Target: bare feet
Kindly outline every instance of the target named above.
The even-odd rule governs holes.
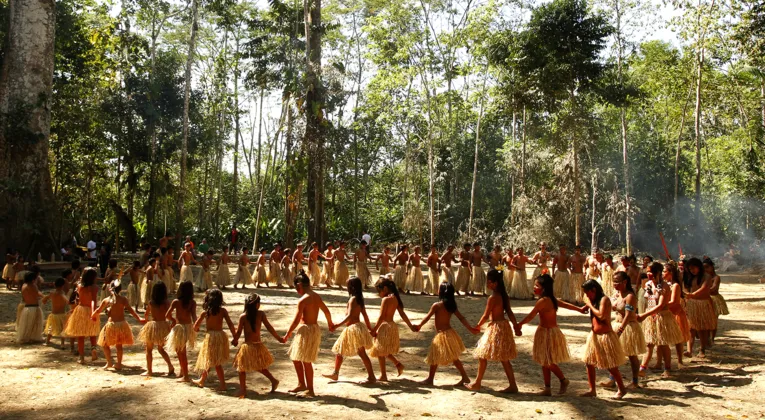
[[[671,377],[671,374],[669,370],[666,370],[662,373],[661,377],[662,379],[666,379]]]
[[[120,363],[118,363],[114,365],[114,370],[117,371],[121,371],[122,369],[122,364]]]
[[[612,388],[615,386],[615,382],[614,381],[609,379],[610,380],[606,380],[599,383],[600,386],[607,388]]]
[[[540,396],[548,396],[548,397],[552,395],[551,388],[549,387],[545,387],[540,391],[535,394],[535,395]]]
[[[199,380],[192,380],[191,382],[198,386],[198,387],[203,388],[204,388],[204,380],[200,378]]]
[[[466,388],[472,391],[480,391],[481,387],[481,385],[480,383],[472,382],[474,383],[470,383],[464,384],[465,388]]]
[[[638,377],[642,378],[646,377],[646,373],[645,370],[641,369],[640,369],[638,373]]]
[[[650,368],[653,370],[658,370],[662,369],[662,366],[660,364],[656,364]]]
[[[515,394],[519,392],[517,385],[515,386],[509,386],[506,388],[498,392],[501,392],[499,393],[511,394]]]
[[[595,390],[592,390],[579,394],[580,397],[596,397],[597,395]]]
[[[396,364],[396,368],[398,373],[399,378],[403,373],[404,371],[404,365],[400,362]]]
[[[626,389],[631,390],[636,390],[641,388],[639,384],[634,382],[627,385],[626,384]]]
[[[91,353],[92,361],[94,361],[98,360],[98,355],[96,350],[95,348],[91,350]]]
[[[376,380],[379,382],[388,382],[388,380],[387,375],[382,375]]]
[[[153,372],[149,370],[147,370],[140,374],[140,376],[149,377],[153,376]]]
[[[611,399],[620,400],[627,394],[627,390],[626,389],[622,389],[617,391]]]
[[[368,378],[357,383],[360,385],[367,385],[376,383],[376,379],[373,375],[372,377],[368,377]]]
[[[113,367],[114,366],[110,363],[107,363],[103,368],[103,370],[107,370]]]
[[[300,384],[295,388],[294,389],[287,391],[290,393],[297,393],[302,392],[307,390],[307,388],[305,385],[301,384]]]
[[[331,380],[332,381],[337,381],[339,377],[337,372],[333,372],[332,374],[322,374],[322,376]]]
[[[299,394],[298,397],[299,398],[308,398],[308,399],[316,397],[314,392],[309,390],[305,390],[305,391]]]
[[[705,353],[703,352],[699,352],[696,357],[696,358],[701,359],[706,359]]]
[[[170,370],[169,372],[162,376],[169,377],[175,377],[175,373],[174,370]]]
[[[433,385],[433,379],[431,378],[426,378],[426,379],[416,382],[422,385],[434,386]]]
[[[227,391],[227,387],[226,384],[220,384],[216,389],[216,391],[222,392]]]
[[[245,389],[241,389],[234,395],[240,399],[244,399],[246,396],[247,392]]]
[[[691,352],[687,351],[686,350],[683,354],[683,356],[688,357],[692,357],[692,356]]]
[[[80,357],[78,361],[78,364],[84,365],[85,363],[85,361],[83,357]]]
[[[271,382],[271,388],[270,393],[275,393],[276,390],[280,382],[278,380],[274,379]]]
[[[464,386],[471,383],[470,379],[468,377],[464,377],[460,379],[461,380],[452,386],[455,387],[459,387]]]
[[[189,376],[181,376],[177,381],[177,382],[182,383],[186,383],[191,382],[191,380]]]
[[[560,381],[560,389],[558,395],[564,395],[570,383],[571,382],[567,379],[562,379],[564,380]]]

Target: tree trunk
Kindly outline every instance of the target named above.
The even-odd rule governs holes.
[[[521,139],[522,143],[521,164],[521,192],[525,193],[526,166],[526,132],[527,110],[525,103],[523,107],[522,120],[522,124]]]
[[[596,205],[597,183],[597,174],[594,174],[592,181],[592,207],[591,230],[591,250],[594,252],[597,248],[597,241],[596,218]],[[628,256],[630,253],[628,250]]]
[[[765,74],[761,81],[760,92],[761,98],[760,96],[761,106],[761,134],[763,143],[765,143]]]
[[[39,252],[47,255],[52,251],[59,251],[53,235],[54,230],[51,221],[53,197],[48,155],[51,115],[50,111],[53,79],[55,24],[55,4],[53,0],[8,0],[8,23],[5,44],[5,53],[0,74],[0,160],[0,202],[0,247],[18,249],[21,254],[28,257]]]
[[[477,180],[478,158],[479,149],[480,131],[484,105],[484,100],[482,97],[477,122],[475,143],[473,177],[472,180],[471,192],[470,209],[468,228],[468,236],[469,240],[473,240],[472,232],[472,228],[474,212],[475,198],[475,193]],[[485,86],[485,79],[484,81],[484,88]]]
[[[324,89],[321,77],[321,61],[322,57],[321,40],[322,35],[321,12],[321,0],[304,0],[304,18],[306,39],[305,74],[306,91],[304,105],[306,120],[304,142],[307,147],[308,167],[307,195],[309,214],[308,223],[309,241],[324,242],[325,233],[324,206],[324,154],[325,132],[323,127],[324,115]]]
[[[181,239],[184,233],[184,206],[188,148],[189,126],[189,112],[191,84],[191,75],[194,59],[196,43],[199,0],[192,0],[192,19],[190,31],[190,36],[188,44],[188,53],[185,74],[184,105],[183,116],[183,131],[181,161],[181,168],[178,189],[177,188],[175,239],[176,237],[175,245],[176,253],[180,248]]]
[[[701,44],[700,51],[697,56],[696,99],[694,116],[694,120],[696,156],[695,191],[695,221],[700,224],[701,190],[701,109],[702,105],[701,94],[703,67],[703,63],[705,59],[705,48]]]
[[[435,214],[434,185],[434,157],[432,131],[432,125],[428,129],[428,166],[429,192],[430,221],[430,244],[435,244]]]
[[[231,209],[232,217],[236,218],[238,207],[238,184],[239,180],[238,171],[239,152],[240,126],[240,116],[238,82],[240,76],[239,71],[239,64],[240,44],[239,35],[237,32],[236,43],[236,47],[237,57],[234,66],[234,110],[235,138],[234,151],[233,155],[234,159],[233,178]]]
[[[260,99],[258,119],[257,151],[256,170],[256,178],[259,186],[261,182],[261,152],[262,142],[261,144],[262,136],[263,110],[264,96],[265,88],[261,86],[260,95]]]
[[[679,168],[681,152],[681,145],[682,135],[684,130],[687,110],[693,90],[693,84],[689,84],[690,86],[682,112],[678,135],[677,142],[675,159],[674,174],[674,218],[677,223],[677,216],[679,192]]]

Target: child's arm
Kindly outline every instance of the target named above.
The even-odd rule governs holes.
[[[94,320],[98,319],[99,316],[101,312],[105,309],[108,304],[108,299],[104,299],[96,310],[92,312],[91,319]]]
[[[369,330],[373,329],[371,327],[371,326],[368,315],[364,306],[361,309],[361,313],[364,319],[366,325]]]
[[[196,322],[197,318],[196,311],[196,302],[192,300],[190,303],[190,311],[192,322]]]
[[[383,317],[385,306],[389,304],[389,299],[385,298],[383,298],[383,299],[380,306],[380,310],[378,318],[374,327],[371,331],[372,336],[376,336],[377,332],[379,328],[383,322]]]
[[[331,314],[329,310],[324,303],[323,300],[320,300],[320,310],[324,313],[326,320],[327,320],[330,331],[334,331],[336,325],[332,323]]]
[[[417,332],[420,330],[415,328],[411,323],[408,317],[401,306],[397,306],[397,310],[400,316],[413,332]]]
[[[207,317],[207,313],[205,310],[196,321],[194,324],[194,331],[198,332],[202,323],[205,319]],[[148,313],[148,308],[147,311]]]
[[[564,301],[560,300],[558,300],[558,307],[578,312],[583,313],[583,314],[587,312],[587,307],[586,305],[581,307],[576,306]]]
[[[177,300],[173,300],[167,312],[166,313],[165,318],[170,320],[171,322],[171,327],[170,325],[171,330],[177,323],[177,321],[173,316],[173,312],[175,308],[176,308],[179,301],[176,299]]]
[[[302,314],[304,309],[304,299],[299,300],[297,310],[294,318],[287,332],[283,337],[284,341],[288,340],[294,330],[299,324],[302,318]]]
[[[601,298],[600,306],[597,308],[593,305],[587,296],[585,296],[584,299],[585,306],[589,308],[591,313],[597,318],[604,321],[604,315],[610,311],[610,300],[605,297]],[[657,308],[661,308],[657,304]]]
[[[637,320],[640,322],[649,316],[656,314],[660,312],[664,306],[665,298],[664,294],[660,294],[657,305],[642,314],[637,314]]]
[[[52,297],[52,294],[54,293],[51,293],[43,298],[41,302],[44,306]]]
[[[481,326],[489,319],[493,305],[495,302],[495,296],[490,296],[487,302],[484,313],[483,314],[474,328],[480,330]]]
[[[129,305],[129,301],[128,304],[124,306],[127,307],[127,308],[129,312],[139,323],[141,322],[141,318],[140,317],[134,309],[134,308]]]
[[[421,327],[427,323],[430,318],[434,315],[436,306],[439,303],[434,303],[431,307],[429,311],[426,315],[420,322],[420,323],[412,329],[416,332],[420,331]]]
[[[243,332],[244,324],[246,322],[246,316],[243,312],[240,316],[236,331],[233,335],[233,338],[231,343],[235,348],[238,344],[238,340],[242,332]]]
[[[617,329],[617,334],[621,334],[625,328],[628,323],[629,316],[628,312],[636,312],[634,305],[637,299],[634,294],[630,294],[625,300],[625,313],[620,324]],[[640,321],[640,319],[637,320]]]
[[[229,328],[232,335],[233,336],[234,335],[236,330],[234,326],[233,322],[232,322],[227,310],[225,308],[221,308],[223,311],[223,316]]]
[[[530,313],[522,320],[521,320],[518,324],[519,329],[520,327],[534,319],[539,312],[542,304],[543,304],[543,299],[539,299]]]
[[[282,343],[286,343],[286,341],[280,336],[278,334],[267,318],[265,312],[262,312],[262,322],[263,324],[269,332],[278,342]]]
[[[457,310],[453,313],[460,321],[467,330],[473,334],[477,334],[480,333],[480,329],[472,327],[464,316]]]

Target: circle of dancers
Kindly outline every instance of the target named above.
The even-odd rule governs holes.
[[[620,399],[630,390],[638,389],[655,352],[654,370],[662,370],[662,379],[672,376],[672,347],[681,366],[692,353],[697,337],[700,342],[699,358],[703,358],[716,336],[718,316],[729,314],[725,300],[719,293],[720,279],[710,258],[660,263],[646,255],[639,268],[635,256],[622,256],[616,268],[612,257],[597,250],[585,257],[578,245],[571,256],[562,244],[553,256],[542,242],[534,256],[528,257],[522,248],[503,250],[498,245],[484,258],[480,243],[465,244],[457,257],[452,245],[440,256],[433,245],[424,261],[429,275],[423,277],[421,247],[402,246],[395,256],[387,245],[379,256],[371,258],[364,240],[351,257],[342,242],[326,244],[323,253],[315,242],[305,257],[302,243],[293,251],[276,244],[267,258],[265,248],[260,249],[253,274],[246,247],[235,260],[237,272],[230,278],[228,247],[216,261],[213,250],[206,250],[198,262],[189,241],[177,260],[166,243],[156,252],[146,245],[140,257],[124,272],[113,259],[102,278],[94,268],[81,269],[77,260],[54,282],[55,290],[44,296],[40,291],[40,268],[25,269],[22,258],[9,256],[2,276],[9,284],[20,283],[22,301],[17,308],[17,342],[24,343],[61,337],[62,349],[68,339],[81,364],[85,362],[85,340],[89,341],[93,362],[98,358],[97,347],[103,349],[107,369],[121,371],[124,347],[134,345],[133,333],[125,317],[130,314],[142,327],[137,338],[145,347],[147,377],[152,375],[154,349],[167,365],[167,376],[176,375],[170,354],[176,355],[180,369],[177,380],[205,387],[210,371],[215,370],[219,391],[227,390],[223,366],[231,360],[241,382],[238,397],[247,394],[247,373],[259,372],[270,381],[273,393],[280,383],[268,369],[275,359],[260,337],[263,326],[279,344],[290,342],[287,355],[293,364],[299,384],[289,392],[308,397],[314,396],[314,368],[320,349],[322,330],[317,322],[322,313],[330,331],[345,327],[331,350],[336,355],[332,372],[321,375],[335,383],[346,358],[359,356],[368,375],[363,384],[388,381],[387,369],[389,361],[401,377],[406,367],[396,358],[400,348],[398,317],[412,332],[419,332],[432,318],[436,331],[424,362],[430,367],[423,384],[432,386],[439,366],[454,365],[461,377],[456,385],[479,391],[489,361],[501,363],[509,385],[500,392],[518,393],[512,363],[518,356],[514,337],[522,335],[522,327],[538,317],[531,358],[542,367],[542,396],[552,396],[552,374],[558,379],[557,395],[565,394],[570,383],[559,365],[571,359],[566,337],[557,324],[559,308],[589,315],[591,327],[583,353],[589,389],[580,396],[596,397],[596,370],[608,371],[608,377],[597,385],[617,389],[613,398]],[[233,283],[233,288],[274,284],[293,286],[299,297],[294,318],[284,335],[278,334],[261,308],[261,297],[253,292],[244,299],[244,310],[235,326],[225,306],[222,290]],[[454,316],[471,334],[483,334],[471,354],[478,362],[478,373],[472,382],[461,360],[467,348],[451,324]],[[317,290],[321,286],[346,288],[349,297],[343,319],[335,322]],[[434,295],[438,298],[418,324],[411,322],[406,312],[402,294]],[[474,325],[458,311],[457,295],[488,295],[484,312]],[[373,279],[366,263],[373,260],[381,275],[372,287],[381,299],[379,316],[371,323],[363,293]],[[511,299],[537,299],[531,311],[519,321],[511,307]],[[197,334],[204,325],[205,334],[193,368],[200,376],[192,382],[187,352],[197,347]],[[629,362],[632,381],[626,385],[619,368]],[[194,296],[195,290],[206,292],[199,316]],[[531,288],[526,280],[526,263],[534,266]],[[173,265],[180,266],[180,281],[176,289]],[[50,301],[52,311],[44,321],[42,307]],[[127,297],[122,295],[123,277],[129,277]],[[196,280],[192,266],[201,265],[202,273]],[[374,374],[372,359],[378,359],[379,377]],[[354,264],[356,275],[350,276],[346,261]],[[210,271],[217,264],[216,289]],[[106,314],[106,323],[101,326],[101,314]],[[239,348],[231,359],[231,346]],[[492,268],[484,273],[483,262]]]

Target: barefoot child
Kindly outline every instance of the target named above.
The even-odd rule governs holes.
[[[613,308],[617,315],[614,326],[625,354],[628,356],[632,373],[632,383],[626,387],[632,389],[639,388],[639,374],[640,364],[639,355],[646,353],[646,341],[644,335],[643,329],[638,321],[636,308],[637,302],[637,298],[634,292],[629,278],[625,272],[618,272],[613,277],[613,286],[617,291],[616,301]],[[614,386],[615,382],[613,377],[609,377],[607,381],[601,382],[602,386],[610,388]]]
[[[669,309],[673,315],[680,329],[683,338],[682,342],[675,345],[676,352],[678,360],[678,365],[683,365],[683,356],[690,357],[692,353],[684,351],[684,347],[690,342],[691,338],[690,326],[685,309],[685,302],[682,295],[682,282],[680,279],[677,264],[673,261],[669,261],[664,266],[664,280],[670,285],[671,295],[669,303]]]
[[[380,307],[380,314],[377,322],[371,333],[375,337],[370,356],[375,357],[379,360],[381,374],[377,381],[388,382],[386,367],[386,358],[393,362],[400,377],[404,370],[404,365],[399,362],[394,356],[399,352],[400,344],[398,325],[393,320],[393,316],[397,312],[411,330],[417,332],[404,311],[404,306],[395,283],[390,279],[390,275],[377,281],[376,288],[379,295],[382,299]]]
[[[298,302],[296,314],[293,321],[284,337],[285,343],[295,330],[295,336],[289,348],[288,354],[293,363],[298,379],[299,385],[288,392],[296,393],[305,391],[306,395],[311,397],[315,395],[313,384],[313,364],[317,359],[321,342],[321,330],[317,322],[319,311],[323,312],[330,330],[335,330],[331,318],[331,314],[319,295],[311,287],[311,281],[303,270],[294,278],[295,288],[300,298]]]
[[[431,244],[429,254],[426,263],[428,267],[429,271],[428,276],[428,282],[425,288],[426,294],[438,295],[439,291],[440,284],[438,263],[439,265],[440,258],[436,249],[435,244]]]
[[[85,337],[89,338],[91,345],[91,355],[93,361],[97,360],[97,353],[96,348],[97,342],[97,338],[100,332],[100,322],[91,318],[92,314],[95,309],[95,300],[98,294],[98,287],[95,283],[97,276],[95,269],[89,268],[83,273],[80,286],[77,288],[76,295],[77,305],[70,315],[65,328],[64,335],[71,337],[76,337],[79,357],[78,363],[84,364],[84,341]]]
[[[174,368],[168,354],[164,348],[166,341],[171,329],[166,317],[170,304],[167,298],[167,286],[162,282],[158,282],[153,285],[152,289],[151,300],[144,315],[144,320],[145,324],[139,333],[138,340],[144,343],[147,364],[146,369],[142,376],[153,376],[153,357],[152,352],[155,346],[167,365],[168,369],[167,376],[174,376]]]
[[[729,315],[729,310],[726,302],[723,296],[719,292],[721,280],[720,276],[716,274],[715,266],[712,260],[707,257],[703,262],[705,274],[711,279],[710,294],[719,323],[719,316],[724,315]],[[714,344],[717,332],[717,327],[711,333],[710,340],[710,344]]]
[[[192,271],[190,267],[192,264],[196,265],[196,261],[193,255],[192,247],[191,243],[187,242],[184,245],[184,249],[181,253],[177,262],[179,267],[180,267],[179,282],[188,281],[194,282],[194,276]]]
[[[475,242],[473,245],[474,249],[470,256],[472,271],[472,275],[470,287],[470,292],[471,296],[476,293],[480,293],[484,296],[486,296],[486,274],[483,270],[482,263],[484,260],[480,242]]]
[[[348,258],[347,253],[344,242],[340,242],[337,250],[334,251],[333,256],[335,261],[334,264],[334,279],[336,285],[341,288],[346,287],[349,277],[349,271],[346,262]]]
[[[401,248],[400,252],[396,256],[394,260],[396,265],[393,280],[398,290],[402,291],[406,290],[408,281],[407,276],[407,269],[409,260],[408,245],[404,244]]]
[[[194,350],[196,342],[196,332],[194,329],[194,324],[197,318],[196,313],[196,303],[194,300],[194,287],[188,280],[180,283],[178,289],[177,298],[173,300],[165,316],[171,323],[170,327],[171,329],[166,341],[165,348],[166,352],[174,351],[179,359],[180,371],[180,377],[179,382],[190,382],[188,366],[188,359],[187,350]],[[172,315],[175,310],[175,317]]]
[[[460,265],[455,282],[455,288],[457,293],[462,292],[466,295],[468,294],[469,284],[471,279],[470,256],[470,243],[463,243],[463,250],[459,253]]]
[[[138,307],[140,303],[140,298],[139,285],[141,274],[141,269],[139,261],[134,261],[132,267],[127,271],[130,276],[130,282],[128,286],[128,301],[130,306],[133,307],[136,312],[138,311]]]
[[[223,293],[217,289],[212,289],[207,292],[203,304],[203,312],[194,325],[194,331],[198,332],[202,323],[206,321],[206,327],[207,333],[198,355],[195,370],[200,373],[200,378],[193,383],[203,388],[208,377],[210,368],[214,367],[219,381],[218,392],[227,390],[222,364],[229,360],[230,350],[228,338],[223,329],[224,319],[233,337],[235,333],[235,329],[227,311],[224,307]]]
[[[354,259],[356,272],[356,276],[360,278],[362,282],[364,288],[369,288],[371,279],[371,274],[369,270],[367,265],[367,261],[369,258],[368,245],[366,241],[361,240],[358,248],[354,255]]]
[[[427,314],[414,329],[419,332],[421,328],[434,315],[437,332],[432,342],[425,361],[429,366],[429,376],[420,383],[433,386],[435,376],[438,366],[453,364],[460,374],[462,379],[454,386],[460,386],[471,383],[469,378],[460,359],[460,355],[465,351],[465,347],[460,337],[451,326],[451,318],[454,314],[469,332],[475,334],[479,333],[468,322],[458,310],[453,286],[447,283],[441,283],[439,290],[439,302],[434,303]]]
[[[23,284],[21,288],[22,302],[17,313],[16,326],[16,331],[17,343],[37,342],[42,341],[43,327],[43,314],[39,304],[39,300],[42,296],[37,287],[36,282],[38,275],[33,271],[29,271],[24,275]]]
[[[585,352],[581,360],[586,364],[588,381],[590,390],[580,395],[584,397],[596,397],[595,381],[596,377],[595,368],[608,370],[615,381],[618,389],[613,399],[621,399],[626,393],[619,367],[627,359],[618,337],[611,327],[611,301],[604,295],[601,285],[595,280],[589,280],[582,285],[584,305],[589,309],[592,326],[592,330],[588,337]]]
[[[455,286],[455,291],[457,295],[459,295],[459,291],[455,282],[455,276],[452,270],[452,263],[455,262],[454,249],[454,245],[449,245],[446,252],[441,256],[440,261],[441,272],[444,280],[445,281]]]
[[[410,255],[409,262],[411,265],[411,269],[409,272],[406,285],[407,295],[411,292],[419,293],[423,295],[426,294],[424,290],[424,282],[422,272],[420,265],[421,262],[420,247],[415,245],[414,253]]]
[[[41,300],[43,305],[50,301],[53,309],[47,318],[44,331],[47,336],[45,344],[49,345],[52,337],[61,337],[61,349],[65,347],[63,332],[68,317],[67,312],[68,300],[63,289],[66,283],[65,278],[58,278],[55,282],[55,290]]]
[[[231,284],[230,274],[228,266],[230,260],[228,247],[224,246],[221,253],[221,256],[217,262],[217,271],[216,284],[220,289],[225,290],[226,286]]]
[[[321,275],[319,257],[322,256],[317,243],[313,242],[311,245],[311,250],[309,253],[308,269],[312,287],[318,287],[321,283]]]
[[[391,272],[390,264],[392,260],[390,253],[390,246],[385,246],[382,254],[375,258],[375,267],[379,272],[380,276],[387,274]]]
[[[98,345],[102,347],[106,360],[106,364],[103,369],[105,370],[113,368],[118,371],[122,369],[123,351],[123,346],[128,346],[133,345],[134,341],[132,331],[130,326],[125,320],[125,309],[139,322],[143,322],[137,313],[130,305],[129,301],[125,297],[120,295],[121,289],[121,279],[116,279],[109,285],[109,289],[112,296],[102,301],[100,305],[92,315],[92,319],[98,319],[100,313],[108,308],[108,319],[101,331],[98,338]],[[111,351],[111,346],[116,346],[117,356],[117,360],[116,364],[112,364]]]
[[[560,387],[558,395],[564,395],[570,382],[565,377],[558,365],[569,360],[570,356],[566,340],[557,323],[557,311],[559,307],[583,313],[583,309],[557,299],[554,293],[554,279],[548,274],[543,274],[535,279],[534,290],[535,295],[539,297],[533,309],[518,325],[521,326],[531,321],[539,314],[539,325],[535,333],[532,354],[533,360],[542,366],[544,382],[544,389],[537,395],[546,396],[551,396],[551,372],[560,380]]]
[[[334,269],[335,258],[334,253],[334,245],[328,241],[325,245],[325,251],[323,255],[322,253],[323,263],[322,273],[321,275],[322,281],[328,288],[332,286],[335,282]]]
[[[281,262],[281,267],[282,282],[288,286],[288,287],[292,287],[293,283],[293,277],[291,269],[292,264],[291,260],[292,256],[292,250],[287,247],[284,252]]]
[[[687,264],[687,272],[684,278],[684,284],[686,292],[686,309],[691,331],[691,339],[689,343],[689,352],[692,353],[695,337],[698,336],[701,343],[701,348],[697,356],[700,359],[706,358],[705,354],[710,342],[710,333],[714,331],[717,327],[717,316],[711,296],[711,279],[705,276],[702,262],[697,258],[691,258]]]
[[[248,249],[245,247],[243,247],[238,262],[238,268],[233,281],[234,285],[234,289],[237,289],[239,283],[242,283],[242,288],[245,289],[247,284],[252,283],[252,276],[250,272],[249,267],[251,263],[248,257]]]
[[[475,382],[466,385],[467,388],[476,391],[480,390],[483,377],[487,367],[487,361],[500,361],[503,367],[509,383],[508,387],[502,390],[503,393],[517,393],[518,389],[510,361],[517,357],[516,347],[513,334],[521,335],[520,327],[510,307],[510,300],[505,287],[502,272],[492,268],[487,275],[487,288],[493,292],[488,299],[484,313],[475,328],[478,333],[482,325],[489,320],[489,327],[479,341],[473,353],[474,357],[479,359],[479,368]],[[510,321],[505,318],[506,313]]]
[[[244,342],[235,356],[233,365],[239,374],[240,390],[237,396],[241,398],[246,397],[247,390],[246,381],[247,372],[257,371],[264,375],[271,383],[271,393],[275,392],[280,382],[269,372],[268,368],[273,362],[273,358],[267,347],[261,342],[261,326],[264,325],[271,335],[280,343],[284,343],[267,319],[265,312],[260,310],[260,295],[252,294],[245,300],[244,310],[239,319],[238,327],[233,337],[232,345],[236,346],[242,333],[244,333]]]
[[[376,381],[372,369],[371,362],[365,351],[373,347],[373,339],[370,333],[371,327],[365,307],[361,279],[353,276],[348,282],[348,293],[350,297],[347,304],[346,317],[335,326],[347,325],[333,346],[332,351],[336,354],[333,374],[324,374],[323,376],[337,382],[340,369],[344,361],[344,357],[359,356],[368,374],[367,379],[361,384],[372,383]],[[363,315],[364,321],[359,320]]]
[[[575,298],[573,289],[570,284],[570,276],[568,271],[570,258],[567,254],[565,245],[561,244],[559,247],[559,253],[553,258],[552,267],[553,269],[552,274],[555,281],[554,283],[556,296],[565,301],[570,302],[574,302]]]
[[[262,283],[265,283],[266,287],[268,287],[268,278],[266,268],[266,248],[260,248],[259,253],[260,253],[257,261],[257,265],[254,273],[253,273],[251,282],[254,284],[256,288],[259,288]]]
[[[281,288],[282,279],[281,272],[281,245],[278,243],[274,244],[274,248],[270,254],[269,259],[268,281],[274,283],[277,287]]]
[[[533,295],[529,288],[527,280],[526,267],[526,263],[533,263],[533,260],[526,255],[522,246],[517,249],[517,254],[513,259],[513,265],[516,269],[514,275],[511,287],[507,294],[514,299],[531,299]]]
[[[197,290],[203,291],[210,290],[213,286],[211,270],[214,262],[214,250],[209,250],[203,255],[201,263],[202,271],[201,275],[197,281],[195,278],[195,286]]]

